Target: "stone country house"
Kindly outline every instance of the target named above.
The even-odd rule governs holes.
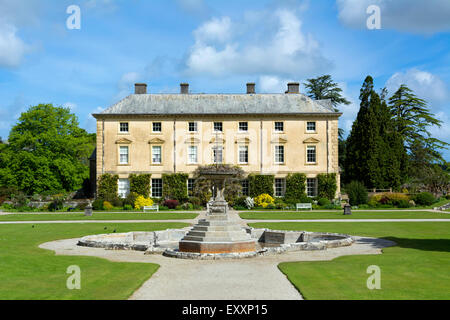
[[[148,94],[146,84],[136,84],[134,93],[102,112],[93,115],[97,121],[97,145],[95,154],[91,158],[93,183],[104,173],[119,174],[119,194],[124,198],[129,191],[129,174],[151,173],[151,197],[162,197],[162,175],[168,173],[188,173],[190,178],[187,183],[187,189],[193,188],[192,174],[198,166],[216,163],[239,165],[247,173],[275,175],[275,196],[283,196],[285,189],[285,178],[290,173],[303,172],[307,177],[307,196],[317,196],[317,175],[321,173],[337,173],[338,196],[340,181],[338,159],[338,120],[341,114],[335,111],[329,100],[313,100],[299,92],[299,83],[289,83],[286,93],[270,94],[255,94],[255,83],[248,83],[246,94],[190,94],[188,84],[181,84],[180,94]],[[248,181],[243,180],[243,194],[248,194]]]

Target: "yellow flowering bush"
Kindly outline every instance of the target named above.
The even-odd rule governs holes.
[[[265,208],[270,204],[274,204],[274,198],[272,197],[268,194],[261,194],[254,199],[254,201],[256,205],[257,206]]]
[[[153,201],[153,200],[149,198],[145,198],[145,197],[141,195],[139,196],[138,196],[135,202],[135,209],[139,210],[145,206],[152,206],[154,202]]]
[[[114,208],[112,204],[110,202],[106,201],[104,201],[103,204],[103,208],[106,210],[112,210]]]

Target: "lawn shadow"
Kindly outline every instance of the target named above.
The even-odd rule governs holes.
[[[389,237],[385,237],[384,239],[392,241],[396,243],[398,247],[405,248],[421,250],[427,251],[446,252],[450,252],[450,239],[415,239],[405,238]]]

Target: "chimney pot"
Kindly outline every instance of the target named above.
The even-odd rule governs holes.
[[[147,84],[143,83],[136,83],[135,86],[135,94],[147,94]]]
[[[292,83],[288,83],[288,89],[286,93],[289,94],[299,94],[299,88],[300,84],[297,82],[290,82]]]
[[[255,83],[247,83],[247,94],[254,94],[256,93],[255,88]]]
[[[181,83],[180,86],[180,90],[181,94],[189,94],[189,84],[187,83]]]

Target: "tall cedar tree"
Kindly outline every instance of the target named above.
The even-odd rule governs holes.
[[[324,75],[316,78],[308,79],[304,85],[307,92],[307,96],[313,99],[317,100],[321,100],[330,99],[333,106],[336,112],[339,112],[338,107],[340,104],[347,105],[351,104],[346,98],[342,96],[342,90],[337,83],[332,80],[331,75]],[[339,164],[342,170],[345,159],[345,151],[346,143],[344,137],[344,131],[341,129],[339,129]]]
[[[436,126],[441,127],[442,121],[434,117],[427,105],[426,101],[417,97],[406,85],[401,85],[389,100],[389,106],[391,115],[395,122],[396,131],[400,133],[404,140],[405,146],[410,153],[419,152],[426,152],[428,157],[432,162],[437,161],[442,162],[443,160],[440,150],[447,148],[448,144],[440,140],[431,137],[431,133],[427,130],[431,126]],[[418,150],[422,145],[422,151]]]
[[[347,144],[345,162],[346,181],[362,181],[366,187],[373,188],[398,188],[403,182],[405,176],[406,158],[406,154],[401,137],[396,131],[386,104],[375,91],[373,87],[373,78],[369,75],[365,80],[362,87],[360,95],[361,104],[357,118],[353,124],[351,132],[347,140]]]

